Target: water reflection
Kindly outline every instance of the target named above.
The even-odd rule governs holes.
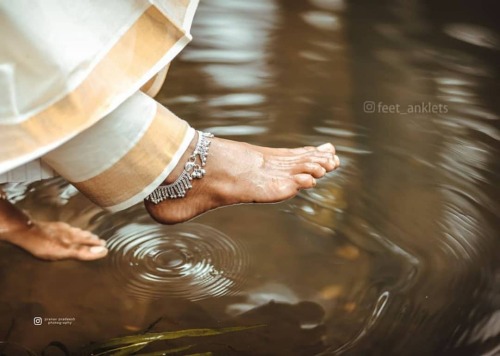
[[[429,101],[446,105],[447,112],[409,116],[359,113],[370,132],[368,145],[373,154],[369,159],[377,162],[378,167],[364,159],[371,167],[361,171],[364,180],[376,193],[365,194],[365,213],[378,234],[411,254],[416,262],[416,273],[401,286],[409,298],[403,310],[397,298],[385,311],[387,319],[371,335],[383,335],[391,344],[392,351],[405,353],[407,349],[417,349],[422,353],[439,353],[465,343],[464,338],[477,315],[469,314],[469,310],[488,309],[488,303],[478,298],[488,287],[493,259],[490,248],[497,245],[498,218],[496,205],[498,194],[493,177],[498,177],[498,166],[493,158],[497,153],[499,140],[494,101],[488,90],[495,90],[492,57],[433,35],[437,28],[444,28],[448,35],[479,46],[490,47],[493,30],[454,25],[458,11],[446,12],[438,5],[429,5],[423,2],[399,2],[391,16],[384,16],[376,6],[355,7],[351,13],[361,17],[368,11],[373,11],[375,19],[383,19],[382,26],[374,19],[365,28],[353,30],[353,38],[363,42],[356,47],[356,58],[375,58],[368,66],[358,62],[355,73],[363,79],[363,85],[376,85],[378,92],[359,87],[360,108],[364,99],[378,102],[408,104]],[[400,334],[401,323],[389,330],[382,331],[398,313],[406,314],[409,308],[413,309],[407,321],[418,336],[414,341]],[[433,331],[441,336],[433,344],[426,347],[419,344],[419,340],[431,340]],[[372,336],[357,345],[358,350],[366,350]],[[369,26],[374,26],[379,30],[363,39]],[[424,15],[434,9],[432,20]],[[461,10],[473,8],[460,4]]]
[[[67,310],[85,309],[85,320],[99,320],[92,330],[79,329],[72,345],[132,331],[162,330],[219,325],[220,321],[245,325],[264,323],[267,327],[238,338],[224,338],[207,347],[223,354],[229,349],[255,354],[495,354],[500,340],[498,287],[500,271],[498,259],[500,148],[498,85],[498,25],[485,0],[473,5],[461,0],[448,7],[443,2],[390,0],[382,3],[370,1],[241,1],[205,0],[202,4],[194,26],[194,42],[173,65],[159,100],[200,129],[207,128],[218,135],[273,146],[314,145],[333,140],[340,154],[343,168],[321,180],[316,188],[280,205],[240,206],[209,213],[192,223],[171,227],[158,227],[147,218],[141,206],[112,216],[98,209],[60,180],[9,189],[21,206],[46,219],[61,219],[106,236],[112,254],[107,260],[88,265],[73,264],[33,267],[29,257],[6,247],[1,253],[10,259],[6,269],[36,273],[29,298],[43,300],[43,310],[54,310],[53,298],[36,286],[53,285],[60,279],[82,295],[94,285],[101,286],[89,302],[75,298],[71,291],[62,291]],[[422,102],[445,105],[447,112],[391,113],[363,111],[365,100],[408,107]],[[6,274],[0,282],[6,299],[25,301],[17,282]],[[52,334],[40,332],[37,345],[47,344]],[[14,330],[12,339],[26,341],[22,330]],[[67,278],[73,274],[82,275],[78,283]],[[113,318],[100,315],[103,309],[112,311]],[[100,335],[105,324],[107,335]]]
[[[20,345],[13,343],[4,342],[0,342],[0,353],[3,355],[7,355],[32,356],[36,355],[35,353],[28,349]]]
[[[480,26],[462,23],[452,23],[444,26],[444,32],[450,36],[459,40],[475,45],[483,47],[495,49],[499,49],[500,44],[498,35],[497,35],[491,30],[487,28]]]
[[[100,236],[107,239],[107,245],[110,251],[108,263],[103,272],[109,271],[115,276],[117,284],[125,287],[127,293],[141,299],[156,299],[164,297],[185,298],[191,300],[197,300],[236,293],[241,289],[248,262],[247,252],[239,243],[217,230],[205,225],[190,223],[175,227],[161,227],[154,223],[141,223],[136,222],[115,226],[111,229],[100,232]]]
[[[186,52],[183,57],[184,61],[203,64],[201,71],[213,81],[216,87],[242,89],[263,85],[268,72],[266,64],[265,48],[268,42],[268,31],[274,26],[275,20],[276,5],[273,1],[263,0],[248,2],[239,1],[229,2],[222,0],[212,0],[201,3],[200,10],[205,12],[206,16],[197,19],[197,28],[203,28],[203,31],[198,31],[195,35],[203,47],[196,51]]]

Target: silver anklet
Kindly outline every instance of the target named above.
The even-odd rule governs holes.
[[[149,195],[145,199],[155,204],[157,204],[167,199],[183,198],[186,194],[188,190],[192,188],[191,180],[203,178],[206,173],[205,169],[201,168],[205,166],[211,141],[209,139],[215,136],[210,133],[205,133],[198,130],[198,141],[195,150],[188,159],[181,174],[172,184],[159,186]]]

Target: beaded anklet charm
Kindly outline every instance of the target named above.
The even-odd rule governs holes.
[[[215,136],[210,133],[205,133],[198,130],[198,141],[195,150],[188,159],[180,176],[172,183],[168,185],[163,185],[158,187],[149,195],[145,199],[154,203],[157,204],[167,199],[184,198],[188,190],[192,188],[192,179],[200,179],[204,177],[206,173],[204,167],[206,163],[209,149],[211,141],[209,140]]]

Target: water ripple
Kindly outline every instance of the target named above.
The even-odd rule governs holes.
[[[248,265],[248,256],[243,246],[223,233],[206,225],[190,223],[179,227],[161,226],[141,224],[128,224],[113,232],[113,236],[108,240],[107,245],[110,250],[109,269],[116,279],[125,285],[129,293],[140,299],[157,299],[163,297],[175,297],[199,300],[211,297],[232,294],[238,291],[243,281],[243,275]]]
[[[456,39],[475,45],[488,48],[495,49],[499,49],[499,40],[497,35],[491,30],[487,28],[480,26],[470,24],[462,23],[453,23],[451,24],[447,24],[444,28],[444,32],[450,36]]]

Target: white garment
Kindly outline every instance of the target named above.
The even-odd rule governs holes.
[[[71,182],[78,183],[99,203],[106,201],[104,206],[113,210],[126,208],[147,196],[172,170],[194,135],[194,131],[186,124],[138,90],[176,56],[191,39],[190,28],[198,0],[88,0],[84,1],[60,0],[0,0],[0,181],[21,181],[41,179],[54,175],[56,171]],[[120,175],[140,178],[141,186],[129,186],[130,192],[117,198],[110,189],[102,193],[92,181],[98,181],[104,176],[116,177]],[[147,166],[124,168],[122,160],[133,162],[152,153],[169,157],[155,160],[156,168],[150,170]],[[164,150],[154,142],[149,142],[154,135],[146,132],[154,125],[160,128],[168,148]],[[166,128],[170,122],[177,131],[170,134]],[[143,170],[138,176],[134,171],[138,169]]]
[[[124,1],[120,0],[106,0],[105,6],[98,5],[103,1],[95,0],[78,1],[60,0],[46,0],[42,1],[24,0],[0,1],[0,33],[2,33],[0,51],[0,83],[5,84],[0,86],[0,97],[12,98],[9,101],[10,106],[4,105],[0,108],[0,123],[18,123],[24,121],[65,96],[79,85],[119,38],[137,19],[150,4],[147,0]]]
[[[40,180],[54,177],[59,175],[49,165],[40,159],[36,159],[13,169],[0,175],[0,184],[9,182],[9,183],[32,182]]]

